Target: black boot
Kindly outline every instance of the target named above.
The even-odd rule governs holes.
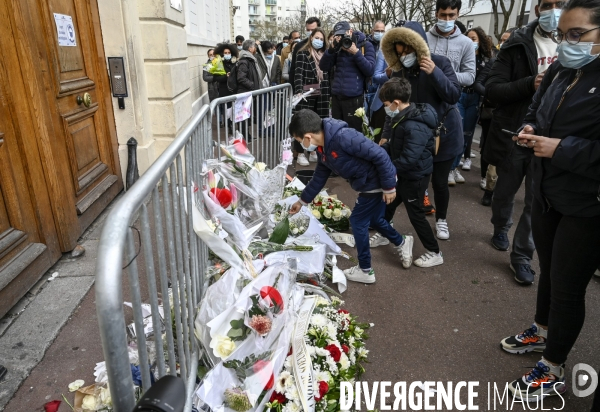
[[[486,191],[485,189],[484,194],[481,200],[481,204],[484,206],[491,206],[493,194],[493,191],[487,190]]]

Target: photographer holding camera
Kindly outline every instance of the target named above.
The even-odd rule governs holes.
[[[332,99],[332,117],[344,121],[351,127],[362,133],[362,118],[354,116],[355,111],[364,106],[364,98],[365,80],[374,74],[376,55],[373,45],[366,40],[366,36],[361,32],[353,30],[348,22],[342,21],[335,25],[333,31],[334,35],[332,45],[324,54],[320,62],[320,69],[324,72],[328,72],[335,67],[336,72],[331,89]]]

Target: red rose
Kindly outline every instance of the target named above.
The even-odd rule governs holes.
[[[285,404],[287,401],[287,399],[284,394],[279,393],[275,391],[273,391],[269,402],[279,401],[277,402],[280,404]]]
[[[253,366],[253,371],[254,373],[258,373],[262,370],[270,366],[270,362],[265,360],[258,360]],[[274,376],[271,372],[271,375],[264,389],[267,390],[271,389],[274,385]]]
[[[290,347],[289,351],[287,355],[288,356],[292,355],[293,351],[293,347],[290,345]]]
[[[350,350],[350,349],[347,345],[343,344],[342,345],[342,349],[344,352],[344,353],[348,354]]]
[[[339,362],[339,361],[341,357],[341,352],[338,346],[334,344],[329,344],[331,345],[327,345],[325,348],[330,354],[334,360],[335,362]]]
[[[210,193],[212,193],[217,200],[220,205],[224,208],[228,208],[232,201],[232,199],[231,192],[227,189],[212,188],[211,190],[210,188]]]
[[[283,312],[284,305],[282,297],[278,290],[270,286],[265,286],[261,288],[260,293],[261,298],[265,300],[269,303],[270,307],[275,307],[274,313],[276,314]]]
[[[315,401],[319,402],[329,390],[329,386],[327,382],[323,381],[319,381],[318,383],[319,395],[315,395]]]
[[[350,314],[349,313],[347,310],[343,309],[340,309],[339,308],[338,313],[346,314]]]

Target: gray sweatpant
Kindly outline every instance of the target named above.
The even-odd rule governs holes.
[[[494,226],[494,234],[507,233],[512,226],[513,222],[512,216],[514,207],[515,196],[525,178],[525,205],[521,215],[514,235],[512,251],[510,255],[511,264],[530,264],[535,248],[532,235],[531,224],[531,210],[533,198],[532,181],[532,175],[530,165],[533,154],[533,150],[515,146],[511,153],[496,169],[498,177],[494,191],[492,205],[492,217],[491,222]]]

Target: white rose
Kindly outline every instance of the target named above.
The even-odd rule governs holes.
[[[217,336],[211,341],[210,346],[212,348],[215,355],[216,356],[224,360],[235,350],[236,346],[234,342],[229,337],[220,335]]]
[[[321,218],[321,214],[318,210],[314,209],[316,210],[312,210],[312,212],[313,216],[317,219],[320,219]]]
[[[81,406],[84,411],[96,411],[100,405],[99,404],[97,398],[93,395],[86,395],[83,399],[82,404]]]
[[[267,165],[265,163],[261,162],[257,162],[255,165],[256,169],[260,172],[264,172],[266,169]]]
[[[341,209],[337,208],[336,207],[333,211],[333,216],[336,217],[340,217],[342,216],[342,212]]]
[[[332,217],[332,213],[333,213],[331,209],[327,209],[323,212],[323,216],[328,219],[330,219]]]
[[[354,115],[358,117],[363,117],[365,115],[364,108],[361,107],[356,110]]]
[[[326,299],[320,296],[317,296],[317,300],[316,305],[319,306],[326,306],[330,304],[330,302]]]
[[[292,234],[296,235],[297,233],[298,235],[299,229],[297,228],[293,228],[292,230]]]
[[[84,385],[84,380],[78,379],[80,380],[76,380],[68,385],[68,388],[70,392],[72,392],[76,391]]]

